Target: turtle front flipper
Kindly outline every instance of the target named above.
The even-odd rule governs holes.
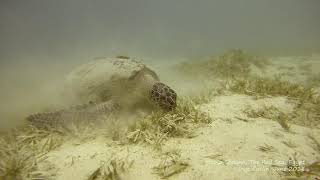
[[[70,108],[53,112],[38,113],[30,115],[25,119],[28,121],[33,125],[36,127],[41,128],[46,128],[44,129],[53,128],[64,127],[69,123],[82,122],[86,121],[91,122],[98,119],[100,117],[104,115],[110,115],[116,112],[120,109],[118,105],[112,101],[108,102],[106,102],[98,104],[91,103],[83,105],[74,106]]]
[[[28,116],[26,119],[28,121],[33,125],[39,128],[43,128],[56,127],[59,125],[63,124],[63,121],[61,112],[57,111],[58,112],[53,112],[39,113],[33,114]]]

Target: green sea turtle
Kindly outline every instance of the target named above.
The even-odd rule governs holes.
[[[88,63],[75,68],[66,78],[65,85],[65,97],[74,104],[84,104],[52,112],[34,114],[27,117],[28,121],[37,126],[54,126],[63,122],[75,120],[91,120],[97,118],[99,115],[106,114],[122,110],[129,111],[140,109],[147,110],[151,110],[158,107],[166,111],[172,111],[176,106],[177,93],[168,86],[160,81],[158,75],[152,70],[140,61],[123,56],[119,56],[115,58],[102,58],[96,59]]]

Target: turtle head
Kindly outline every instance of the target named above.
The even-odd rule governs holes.
[[[155,104],[159,106],[163,109],[167,111],[171,111],[171,110],[175,109],[176,105],[177,95],[174,90],[173,90],[168,86],[163,83],[159,82],[155,82],[157,83],[154,83],[150,92],[150,98]]]

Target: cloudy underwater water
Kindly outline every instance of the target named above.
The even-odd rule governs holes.
[[[173,63],[185,59],[218,54],[230,48],[240,48],[257,54],[270,55],[298,55],[319,52],[320,48],[320,0],[267,0],[263,1],[251,0],[201,0],[197,1],[191,0],[97,0],[90,1],[84,0],[30,0],[26,1],[18,0],[0,0],[0,80],[1,86],[0,121],[2,129],[21,124],[23,117],[29,113],[39,109],[45,104],[54,104],[60,101],[57,97],[57,92],[61,81],[66,73],[70,71],[75,66],[102,56],[127,55],[144,59],[146,63],[156,67]],[[165,74],[161,68],[159,74]]]

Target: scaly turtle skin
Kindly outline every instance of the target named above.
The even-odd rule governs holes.
[[[100,115],[104,113],[109,113],[116,110],[113,108],[105,108],[106,106],[113,107],[121,107],[117,109],[124,109],[128,110],[137,109],[151,109],[158,107],[167,111],[173,110],[176,106],[177,95],[170,87],[159,81],[159,78],[157,74],[141,62],[124,56],[119,56],[115,58],[100,58],[78,67],[67,76],[65,86],[65,97],[73,104],[87,104],[75,110],[71,108],[50,113],[41,113],[29,116],[27,120],[38,126],[42,124],[58,124],[64,121],[69,121],[71,117],[76,116],[80,113],[85,118],[71,118],[74,119],[95,119]],[[95,107],[105,107],[102,109],[109,109],[106,111],[96,111]]]

